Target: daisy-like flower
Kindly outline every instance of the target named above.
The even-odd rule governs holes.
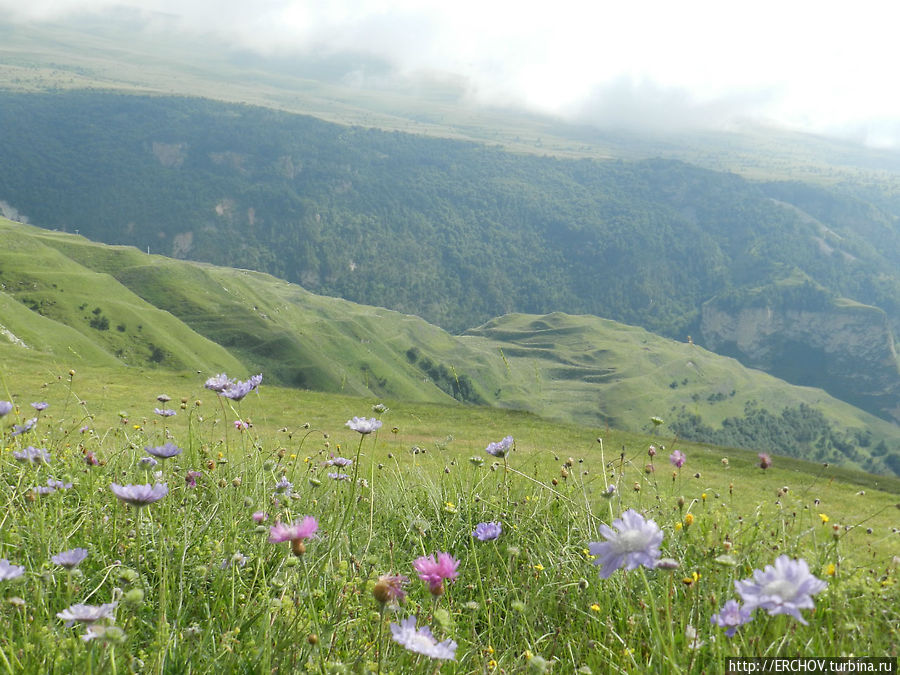
[[[485,450],[486,453],[496,457],[503,457],[507,454],[514,444],[514,440],[512,436],[506,436],[501,441],[489,443]]]
[[[14,451],[13,456],[16,460],[33,464],[48,464],[51,460],[51,455],[46,449],[29,446],[22,450]]]
[[[788,614],[804,625],[809,625],[800,614],[800,609],[814,609],[815,605],[812,596],[827,588],[827,584],[810,573],[806,561],[802,559],[794,560],[786,555],[781,555],[775,561],[774,565],[767,565],[764,570],[754,570],[752,578],[735,582],[735,587],[749,612],[759,607],[768,611],[769,615]]]
[[[24,566],[13,565],[6,559],[0,559],[0,581],[7,581],[19,577],[24,573]]]
[[[98,606],[78,603],[56,614],[56,616],[66,622],[66,626],[71,626],[76,622],[88,624],[93,624],[103,619],[107,619],[114,620],[114,612],[117,606],[117,602],[103,604]]]
[[[373,595],[377,601],[383,604],[394,601],[398,602],[402,602],[406,596],[406,592],[403,587],[410,580],[404,575],[381,575],[373,588]]]
[[[686,461],[686,456],[681,451],[676,449],[670,455],[669,459],[671,464],[677,468],[681,468]]]
[[[35,409],[36,411],[40,412],[48,408],[50,404],[43,402],[35,402],[31,403],[31,407]]]
[[[354,416],[352,419],[347,421],[344,425],[363,435],[369,434],[380,429],[383,423],[375,418],[368,418]]]
[[[11,437],[15,437],[33,430],[37,423],[37,417],[26,420],[25,424],[19,425],[14,425],[13,430],[11,433]]]
[[[112,482],[110,488],[117,498],[124,502],[139,508],[159,500],[168,494],[168,490],[167,484],[156,483],[155,485],[145,484],[138,484],[120,485]]]
[[[494,540],[498,538],[502,532],[502,527],[500,522],[492,521],[494,522],[483,522],[478,524],[471,535],[480,541],[485,541]]]
[[[728,638],[733,637],[738,628],[742,625],[752,620],[752,611],[742,606],[735,600],[730,598],[723,606],[719,613],[712,615],[711,622],[719,627],[726,628],[725,634]]]
[[[457,647],[457,643],[449,639],[439,643],[434,637],[429,627],[425,626],[417,628],[417,618],[412,614],[398,624],[392,622],[390,626],[393,640],[408,650],[434,659],[447,660],[455,660],[455,654]]]
[[[458,576],[457,568],[460,562],[446,552],[440,552],[435,556],[423,556],[416,559],[413,564],[421,580],[429,585],[429,589],[432,594],[438,596],[444,593],[443,579],[454,581]]]
[[[269,543],[279,543],[287,541],[291,542],[292,551],[296,556],[300,556],[304,554],[306,550],[304,540],[313,536],[317,531],[319,526],[317,520],[311,516],[307,516],[297,520],[289,526],[279,522],[270,527]]]
[[[594,564],[602,567],[599,573],[602,578],[608,578],[617,569],[624,565],[628,571],[642,565],[653,570],[660,555],[660,547],[663,537],[662,531],[652,519],[648,520],[632,508],[622,514],[621,519],[615,519],[612,524],[617,528],[618,533],[605,524],[600,524],[599,533],[608,541],[602,542],[589,542],[588,548],[591,555],[595,556]]]
[[[170,441],[161,446],[145,446],[144,451],[149,455],[162,459],[167,459],[175,456],[181,453],[183,450]]]
[[[0,417],[3,417],[8,414],[13,410],[13,406],[12,402],[3,400],[0,403]]]
[[[204,384],[205,388],[215,392],[221,393],[235,382],[224,373],[222,373],[215,376],[208,378]]]
[[[346,458],[340,457],[333,457],[325,462],[325,466],[331,466],[346,467],[352,465],[353,461],[354,460]]]
[[[154,408],[154,412],[158,415],[165,417],[170,417],[176,415],[176,411],[172,409],[168,409]]]
[[[80,547],[71,550],[65,551],[51,557],[51,561],[60,566],[69,570],[73,569],[86,559],[88,552],[86,549]]]

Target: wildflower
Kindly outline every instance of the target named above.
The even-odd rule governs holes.
[[[159,463],[157,459],[150,456],[146,456],[139,459],[138,462],[140,468],[146,471],[153,471],[157,467]]]
[[[684,524],[687,528],[688,527],[693,524],[693,523],[695,519],[692,513],[687,513],[684,518]]]
[[[12,402],[3,400],[5,401],[0,401],[0,417],[3,417],[8,414],[13,410],[13,406]]]
[[[66,626],[71,626],[77,622],[88,624],[92,624],[103,619],[109,619],[114,620],[114,611],[118,603],[116,602],[102,604],[98,606],[82,604],[81,603],[73,605],[57,614],[57,617],[66,621]]]
[[[165,417],[170,417],[176,415],[176,411],[172,409],[166,409],[154,408],[154,412],[158,415]]]
[[[245,396],[257,388],[262,380],[262,374],[251,376],[250,380],[233,382],[219,392],[223,396],[230,399],[238,401],[242,400]]]
[[[648,449],[648,456],[652,458],[652,457],[656,456],[657,452],[657,448],[653,445],[650,445]]]
[[[763,571],[754,570],[752,579],[735,582],[735,588],[745,603],[745,607],[751,611],[758,607],[767,610],[769,615],[789,614],[803,624],[808,625],[800,614],[800,609],[813,609],[815,605],[811,596],[823,591],[828,586],[825,582],[810,574],[808,566],[804,559],[793,560],[786,555],[781,555],[776,560],[774,566],[768,564]]]
[[[65,551],[51,557],[51,561],[60,566],[70,570],[78,566],[88,555],[88,551],[83,548],[76,548],[71,550]]]
[[[318,522],[313,516],[306,516],[302,519],[297,519],[292,525],[288,525],[278,522],[270,528],[269,543],[279,543],[287,541],[291,541],[292,551],[296,556],[300,556],[304,554],[306,550],[304,540],[313,536],[318,529]]]
[[[617,493],[617,488],[615,484],[609,484],[600,495],[606,498],[611,498]]]
[[[669,459],[671,464],[677,468],[681,468],[684,464],[686,460],[686,456],[679,450],[674,450],[670,455]]]
[[[514,440],[512,436],[506,436],[501,441],[489,443],[485,450],[486,453],[496,457],[504,457],[514,445]]]
[[[659,547],[663,538],[663,533],[653,519],[647,520],[640,514],[632,509],[627,509],[620,519],[614,519],[613,524],[619,531],[615,531],[605,524],[601,524],[599,530],[607,541],[603,542],[590,542],[588,546],[590,553],[596,557],[593,564],[601,566],[600,577],[607,578],[617,569],[625,565],[628,571],[642,565],[652,570],[660,556]]]
[[[656,561],[655,565],[656,569],[671,570],[677,569],[680,565],[678,561],[672,558],[662,558]]]
[[[829,522],[830,519],[827,515],[823,513],[819,513],[818,515],[823,525]]]
[[[696,651],[702,647],[706,641],[700,640],[696,629],[689,623],[685,628],[685,636],[688,641],[686,645],[688,649]]]
[[[381,428],[382,422],[374,418],[368,418],[354,416],[351,420],[349,420],[344,424],[352,430],[364,435],[369,434]]]
[[[378,403],[372,406],[373,411],[379,414],[383,414],[389,410],[383,403]]]
[[[412,564],[418,573],[421,580],[429,584],[429,590],[435,597],[444,593],[443,579],[454,580],[458,577],[457,569],[460,562],[447,553],[440,552],[435,556],[423,556],[416,559]]]
[[[401,575],[381,575],[373,588],[373,595],[379,603],[384,604],[393,601],[402,602],[406,596],[406,592],[403,587],[409,581],[408,577]]]
[[[239,552],[235,552],[230,558],[226,558],[220,565],[220,569],[226,569],[234,565],[241,567],[244,567],[249,559],[248,557]]]
[[[287,497],[290,497],[292,491],[293,485],[286,477],[284,474],[275,485],[275,494],[283,494]]]
[[[0,559],[0,581],[10,580],[21,576],[24,572],[24,566],[11,565],[7,559]]]
[[[492,521],[494,522],[483,522],[478,524],[471,535],[480,541],[485,541],[494,540],[498,538],[502,532],[502,527],[500,522]]]
[[[32,430],[36,426],[37,422],[37,417],[28,419],[23,425],[14,425],[13,430],[11,433],[11,437],[15,437],[28,432]]]
[[[834,576],[836,572],[836,568],[834,563],[829,563],[825,569],[825,574],[829,576]]]
[[[257,511],[252,514],[252,519],[257,523],[263,522],[268,519],[268,514],[264,511]]]
[[[417,628],[417,618],[412,614],[398,624],[394,623],[390,624],[393,640],[408,650],[434,659],[447,660],[455,660],[455,654],[457,647],[457,643],[449,639],[439,643],[434,637],[429,627],[425,626]]]
[[[768,469],[772,465],[772,461],[770,456],[766,453],[759,453],[758,456],[759,464],[758,464],[761,469]]]
[[[348,474],[336,472],[331,472],[327,474],[328,478],[338,481],[350,481],[351,477]]]
[[[167,484],[156,483],[153,487],[149,484],[138,484],[120,485],[112,482],[110,488],[115,495],[122,501],[139,508],[159,500],[168,494],[168,490]]]
[[[85,463],[89,466],[95,466],[99,465],[99,461],[96,457],[93,451],[89,451],[85,453],[84,459]]]
[[[242,420],[235,420],[234,423],[235,429],[241,431],[245,430],[249,428],[249,424]]]
[[[168,459],[181,453],[183,450],[171,442],[168,442],[163,445],[154,447],[152,446],[145,446],[144,451],[150,455],[162,459]]]
[[[45,449],[28,446],[24,450],[14,451],[13,456],[16,460],[33,464],[46,464],[50,462],[51,458],[49,451]]]
[[[351,459],[340,457],[333,457],[325,462],[325,466],[337,466],[342,468],[349,466],[353,463],[353,460]]]
[[[85,634],[81,636],[81,639],[86,642],[96,639],[99,639],[105,643],[123,643],[127,637],[124,631],[120,627],[113,625],[95,624],[91,624],[87,626]]]
[[[663,424],[664,420],[661,418],[657,416],[652,416],[650,419],[654,426],[658,426]]]
[[[203,475],[200,471],[188,471],[185,477],[186,485],[188,487],[196,487],[197,481],[195,480]]]
[[[595,603],[590,606],[591,610],[595,612],[600,612],[602,608],[599,604]]]
[[[205,388],[215,392],[220,393],[232,385],[234,381],[228,377],[224,372],[213,377],[208,378],[204,384]]]
[[[166,403],[170,401],[171,399],[168,395],[164,394],[161,394],[156,397],[159,402],[162,403]]]
[[[49,404],[45,402],[33,402],[30,406],[36,410],[36,411],[40,412],[48,408]]]
[[[715,614],[711,617],[711,622],[719,627],[726,628],[725,634],[728,638],[733,637],[738,628],[742,625],[752,620],[752,611],[742,606],[735,600],[730,598],[723,606],[719,613]]]
[[[51,477],[47,481],[47,486],[54,490],[66,490],[72,488],[73,484],[58,480],[56,480]]]

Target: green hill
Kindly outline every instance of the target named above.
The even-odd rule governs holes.
[[[5,344],[0,348],[6,372],[21,353],[69,368],[80,364],[117,369],[245,373],[264,371],[267,381],[310,390],[454,405],[477,404],[528,411],[555,420],[647,432],[655,429],[650,417],[665,419],[663,431],[701,440],[717,437],[725,443],[834,462],[878,472],[894,471],[900,436],[897,427],[830,397],[821,390],[790,385],[693,344],[670,341],[639,328],[589,316],[508,314],[457,337],[416,317],[317,295],[269,275],[147,255],[133,248],[92,243],[78,236],[44,230],[3,220],[0,229],[7,245],[0,255]],[[790,433],[791,426],[803,427],[803,435]]]

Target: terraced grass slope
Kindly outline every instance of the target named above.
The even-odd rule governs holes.
[[[806,406],[821,412],[830,426],[855,432],[860,440],[849,452],[829,450],[828,460],[886,472],[885,458],[900,449],[900,429],[831,397],[818,389],[795,387],[692,344],[673,342],[641,329],[590,316],[551,315],[507,315],[456,337],[414,316],[316,295],[265,274],[151,256],[132,248],[101,245],[73,236],[0,220],[0,235],[6,245],[0,253],[0,322],[5,340],[0,341],[1,370],[9,373],[22,354],[35,363],[43,358],[66,368],[80,364],[110,368],[155,369],[210,374],[224,370],[240,376],[261,370],[270,382],[303,389],[419,402],[484,404],[527,411],[556,420],[635,431],[653,431],[652,415],[668,421],[690,414],[715,428],[758,407],[777,415],[784,409]],[[759,449],[778,452],[761,436]],[[878,443],[886,449],[882,457],[871,456]]]

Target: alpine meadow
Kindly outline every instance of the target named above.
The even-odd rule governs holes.
[[[841,657],[844,668],[895,668],[900,651],[900,199],[900,151],[752,124],[726,131],[619,129],[471,102],[457,79],[427,76],[398,85],[386,63],[362,52],[295,57],[275,48],[254,53],[204,32],[189,39],[145,27],[148,15],[120,8],[64,21],[15,19],[0,9],[0,631],[0,673],[273,673],[366,674],[719,673],[798,662],[746,660]]]

